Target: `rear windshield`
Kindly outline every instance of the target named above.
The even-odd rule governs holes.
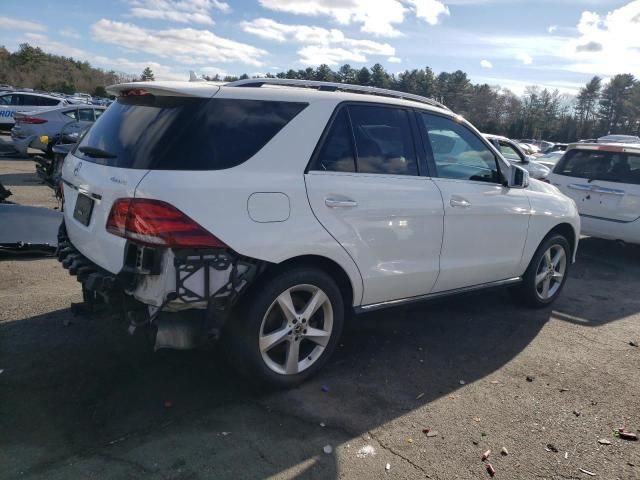
[[[110,166],[137,169],[181,170],[216,170],[234,167],[248,160],[264,146],[290,121],[306,107],[307,103],[227,99],[210,99],[145,95],[119,98],[103,113],[79,144],[74,154],[88,161]]]
[[[566,152],[555,168],[554,173],[573,177],[622,183],[640,184],[640,154],[594,150],[586,150],[574,149]]]

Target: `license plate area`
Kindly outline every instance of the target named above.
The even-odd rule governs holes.
[[[94,200],[88,196],[79,192],[78,195],[73,213],[73,217],[83,225],[88,226],[90,222],[94,204]]]

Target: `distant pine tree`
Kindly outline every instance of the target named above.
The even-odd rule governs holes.
[[[155,77],[153,72],[150,67],[146,67],[143,71],[140,77],[141,82],[142,81],[151,81],[155,80]]]

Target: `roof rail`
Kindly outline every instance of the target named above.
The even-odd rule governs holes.
[[[338,91],[383,96],[409,100],[426,104],[448,110],[451,110],[441,103],[433,99],[413,94],[392,90],[374,87],[332,82],[291,79],[269,78],[256,78],[233,81],[225,84],[226,87],[260,87],[264,85],[271,85],[295,87],[306,88],[314,88],[323,91]]]

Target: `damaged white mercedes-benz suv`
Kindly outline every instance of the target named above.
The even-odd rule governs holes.
[[[222,85],[204,82],[153,82],[122,84],[109,88],[118,97],[66,158],[63,169],[64,221],[59,234],[58,259],[82,284],[85,307],[115,309],[134,328],[153,333],[157,348],[192,348],[218,337],[238,367],[255,378],[279,386],[295,385],[320,369],[337,345],[346,315],[488,287],[509,286],[521,303],[536,307],[547,306],[560,295],[577,248],[580,225],[575,203],[550,185],[529,178],[527,172],[511,164],[465,120],[433,100],[399,92],[341,84],[273,79],[252,79]]]

